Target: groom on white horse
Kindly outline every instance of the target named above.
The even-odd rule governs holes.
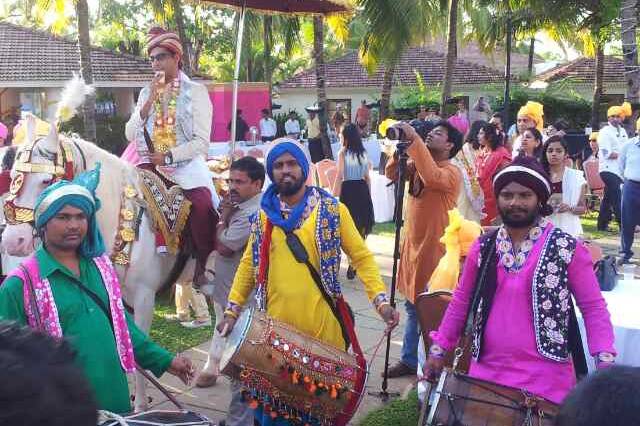
[[[211,174],[205,162],[208,151],[212,119],[212,107],[206,87],[193,81],[181,71],[183,50],[178,35],[155,26],[149,31],[147,49],[152,67],[156,74],[150,84],[144,87],[140,93],[136,107],[126,126],[125,132],[128,140],[135,143],[142,162],[137,167],[153,171],[168,186],[175,184],[182,188],[185,197],[191,204],[187,234],[197,261],[194,285],[204,284],[204,271],[207,258],[214,248],[218,216],[215,210],[219,202],[212,180]],[[164,249],[166,236],[156,232],[156,244],[159,250]]]

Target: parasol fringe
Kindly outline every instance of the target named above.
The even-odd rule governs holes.
[[[267,15],[277,15],[300,16],[316,16],[320,15],[324,16],[347,15],[353,15],[354,4],[354,0],[324,0],[325,2],[333,4],[343,8],[344,9],[325,13],[321,12],[286,12],[275,10],[260,9],[247,6],[247,8],[260,14]],[[207,3],[212,3],[220,5],[222,7],[238,11],[242,9],[241,6],[225,3],[223,1],[209,0],[203,0]]]

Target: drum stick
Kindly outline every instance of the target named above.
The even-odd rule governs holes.
[[[178,409],[183,410],[185,409],[183,405],[161,384],[145,370],[140,366],[136,362],[136,370],[146,378],[150,382],[166,397],[175,405]]]
[[[221,332],[220,333],[221,336],[226,338],[227,337],[227,333],[229,326],[228,322],[227,324],[226,322]]]
[[[431,401],[431,395],[433,387],[430,381],[424,381],[425,391],[424,401],[422,402],[418,424],[418,426],[424,426],[425,424],[427,411]]]

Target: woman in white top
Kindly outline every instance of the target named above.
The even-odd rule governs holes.
[[[343,146],[338,155],[337,174],[332,191],[348,209],[360,234],[364,239],[372,230],[374,223],[374,214],[370,188],[369,167],[369,160],[358,129],[355,124],[349,123],[342,128]],[[355,276],[355,271],[350,265],[346,276],[352,280]]]
[[[541,161],[545,169],[549,174],[551,179],[552,193],[549,203],[554,209],[554,213],[548,218],[555,226],[574,236],[580,236],[583,232],[580,220],[580,216],[586,212],[585,196],[586,192],[586,181],[581,171],[566,166],[566,160],[568,156],[568,147],[566,141],[558,136],[552,136],[545,142]]]

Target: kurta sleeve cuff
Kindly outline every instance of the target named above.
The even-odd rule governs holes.
[[[152,339],[139,329],[127,313],[127,321],[133,346],[136,362],[144,369],[152,371],[155,376],[159,377],[168,370],[174,357],[174,355],[151,340]]]

